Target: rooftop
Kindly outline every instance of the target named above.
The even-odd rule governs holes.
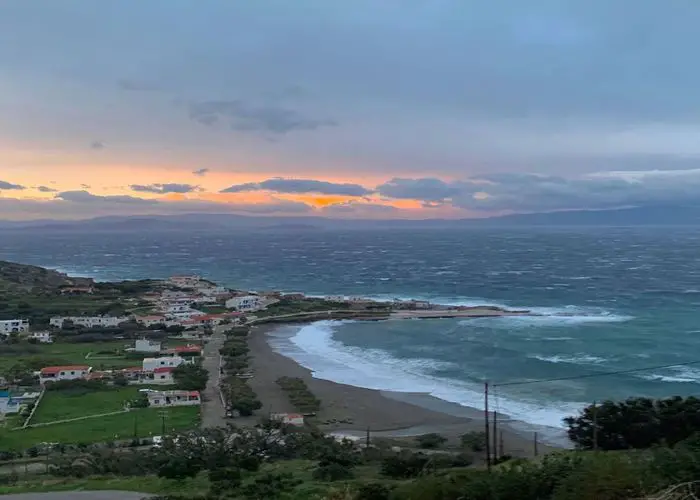
[[[86,365],[67,365],[63,366],[59,366],[45,367],[40,370],[41,374],[55,374],[59,373],[63,371],[85,371],[90,369],[90,366]]]

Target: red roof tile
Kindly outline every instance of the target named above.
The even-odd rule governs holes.
[[[86,365],[67,365],[65,366],[61,366],[45,367],[40,370],[41,374],[56,374],[62,371],[84,371],[89,369],[90,367]]]
[[[175,369],[175,367],[158,367],[154,369],[153,372],[157,374],[160,373],[166,373],[173,372]]]

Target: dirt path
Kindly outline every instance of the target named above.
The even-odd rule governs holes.
[[[148,498],[152,495],[142,493],[119,491],[66,491],[64,492],[34,493],[1,495],[3,500],[139,500]]]

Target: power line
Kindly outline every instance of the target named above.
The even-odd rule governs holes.
[[[700,364],[700,360],[695,361],[662,365],[652,366],[634,369],[621,370],[573,376],[562,377],[515,382],[508,382],[491,385],[495,387],[514,386],[540,383],[572,380],[590,378],[614,375],[624,374],[645,371],[684,366],[696,364]]]

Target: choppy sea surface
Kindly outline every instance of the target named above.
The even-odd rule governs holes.
[[[228,234],[44,234],[0,233],[0,258],[45,266],[105,280],[162,277],[178,273],[196,273],[233,287],[255,290],[278,289],[318,295],[333,294],[361,295],[380,299],[419,298],[447,304],[492,304],[529,308],[553,316],[372,322],[321,322],[303,327],[291,339],[276,342],[274,347],[312,369],[318,377],[357,386],[394,391],[426,392],[450,402],[482,408],[484,379],[494,385],[492,404],[496,410],[533,425],[560,427],[562,417],[595,400],[642,395],[655,397],[696,394],[700,388],[700,364],[652,369],[616,375],[588,376],[614,371],[700,361],[700,229],[585,229],[555,230],[310,231],[297,233],[235,232]],[[497,387],[497,384],[576,376],[585,378]]]

